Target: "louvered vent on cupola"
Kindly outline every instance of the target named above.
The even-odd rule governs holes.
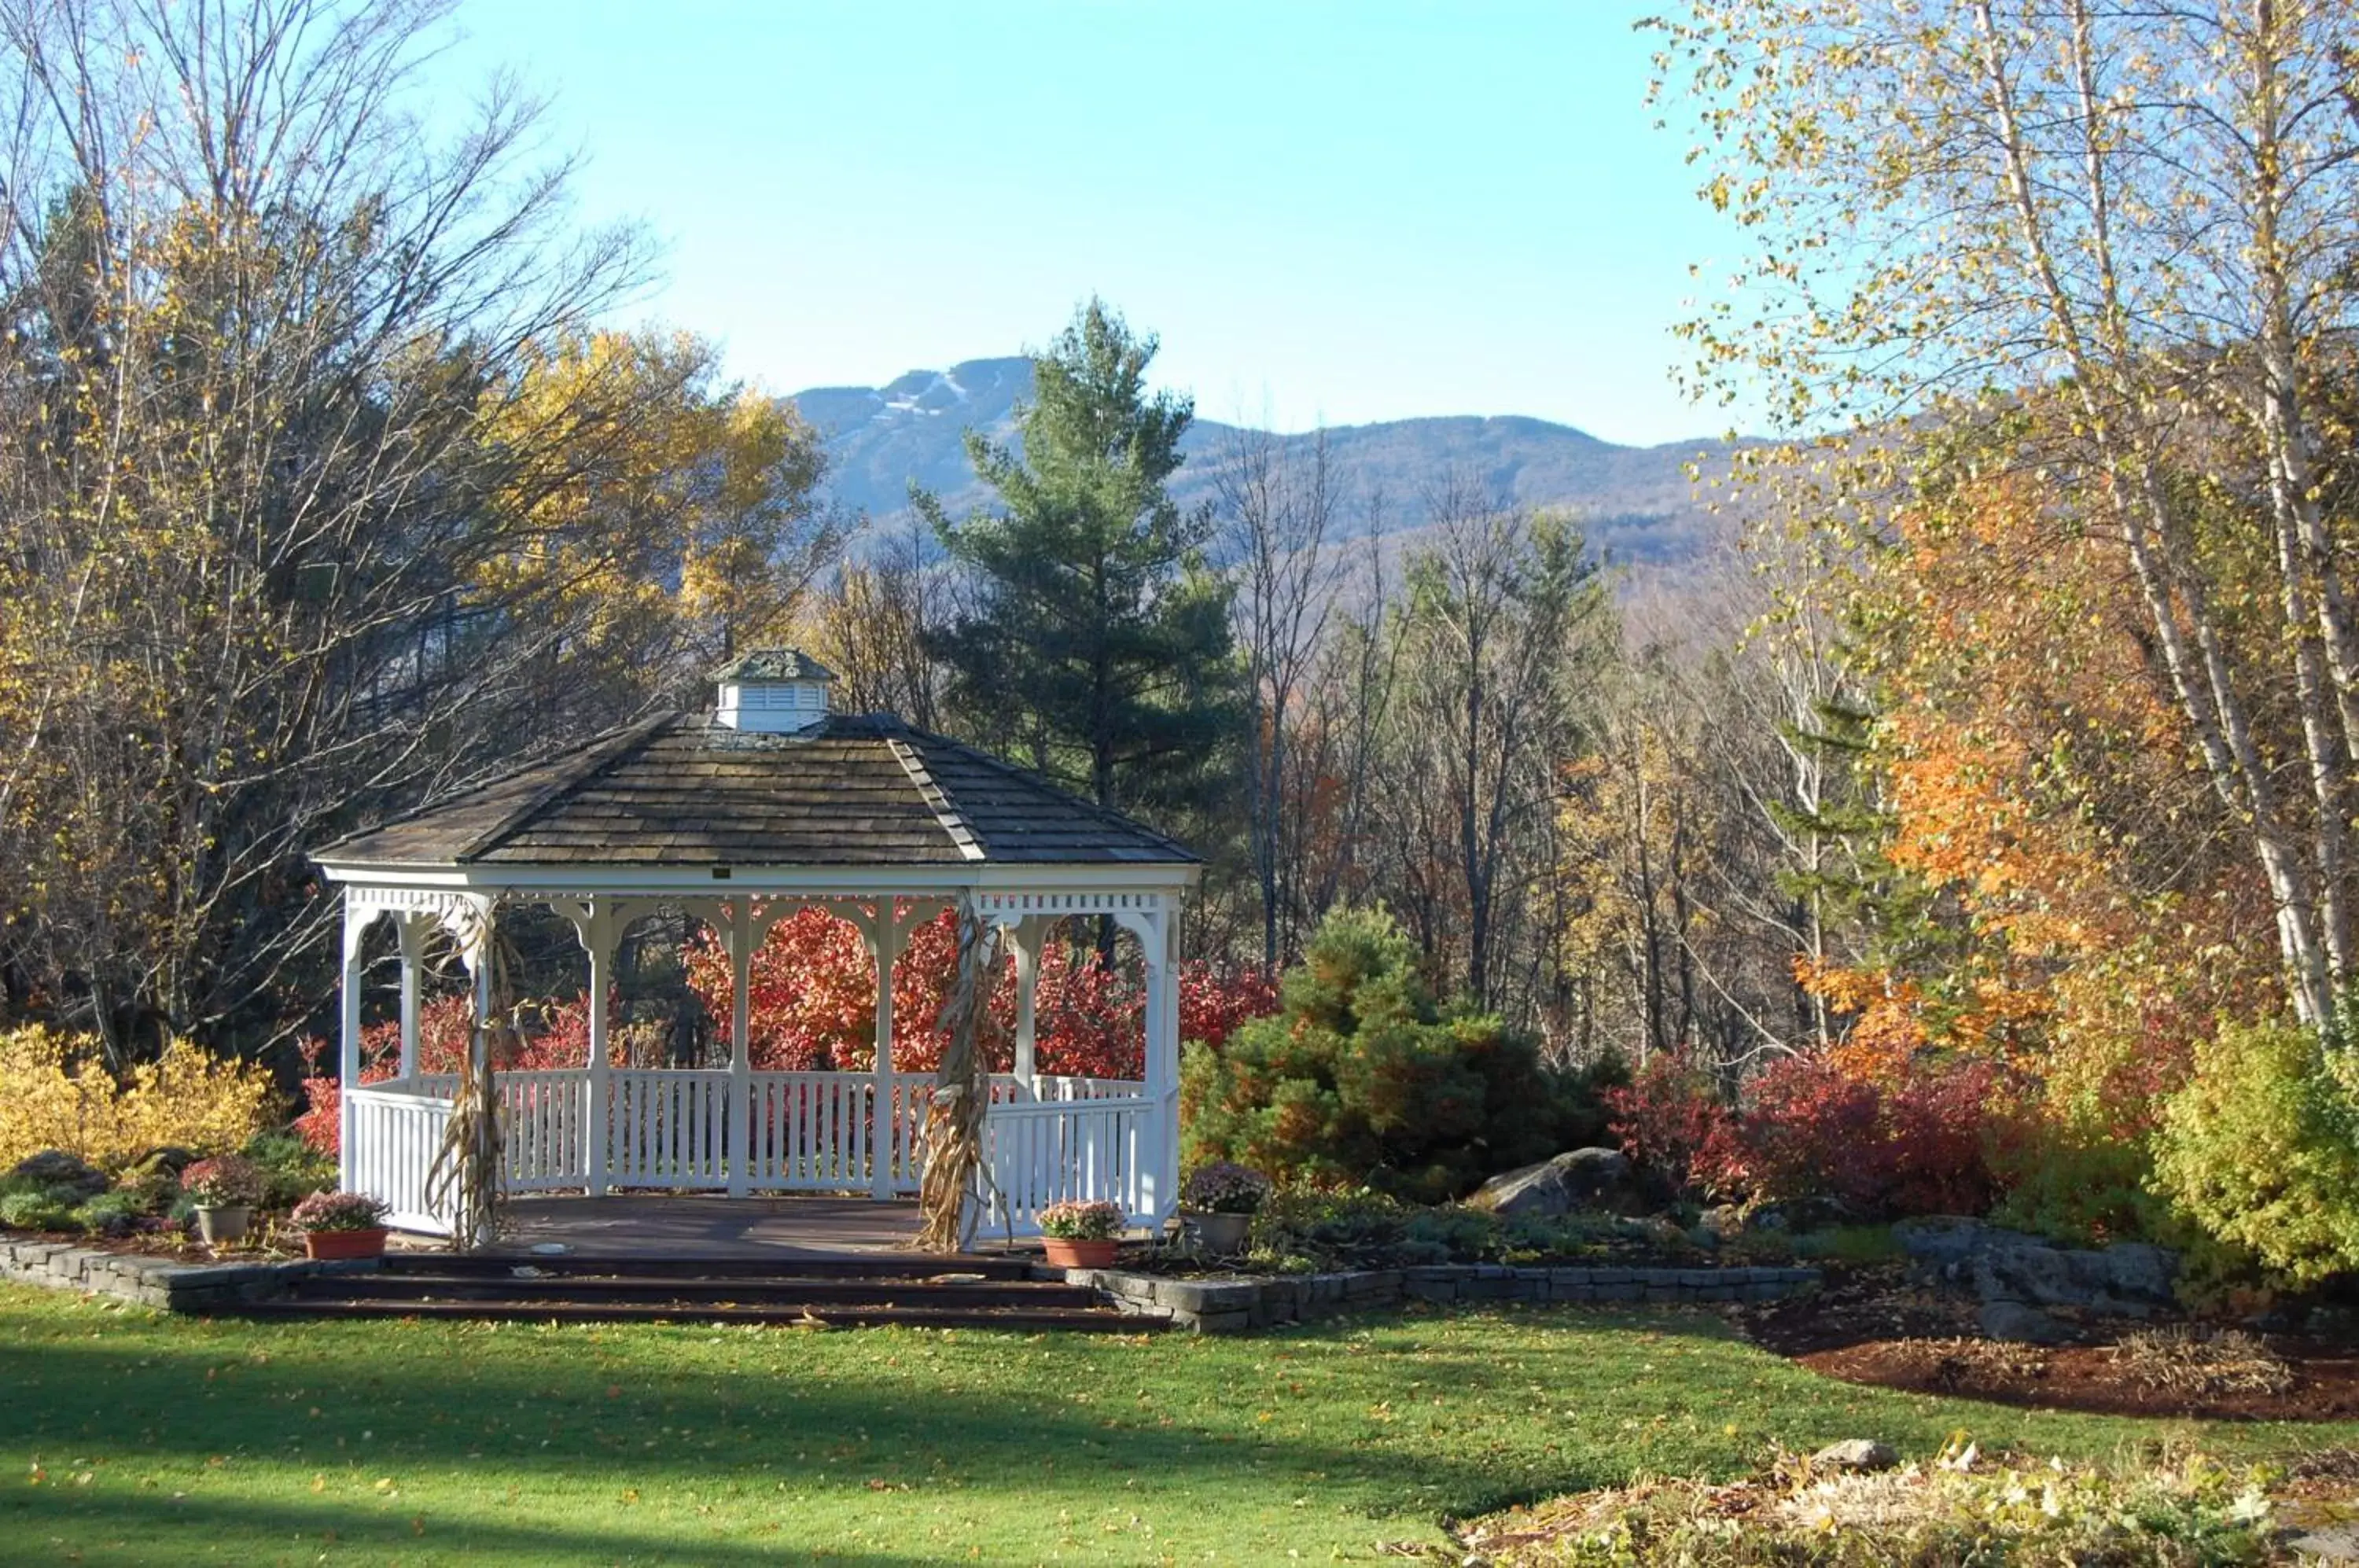
[[[833,672],[797,649],[756,649],[732,660],[712,674],[719,686],[717,723],[740,731],[791,733],[810,728],[826,718],[830,711],[829,689],[837,678]]]

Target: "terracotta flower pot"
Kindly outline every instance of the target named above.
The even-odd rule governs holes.
[[[245,1204],[229,1205],[198,1205],[194,1211],[201,1238],[208,1245],[215,1246],[241,1239],[247,1232],[252,1218],[252,1207]]]
[[[1118,1244],[1114,1238],[1079,1239],[1043,1237],[1043,1244],[1048,1263],[1053,1267],[1069,1268],[1106,1268],[1114,1261]]]
[[[306,1232],[304,1238],[307,1258],[314,1259],[340,1259],[380,1257],[384,1254],[388,1232],[384,1226],[363,1229],[322,1230]]]
[[[1188,1235],[1197,1248],[1212,1256],[1229,1256],[1244,1251],[1249,1239],[1252,1219],[1251,1214],[1209,1213],[1190,1213],[1183,1214],[1183,1222]]]

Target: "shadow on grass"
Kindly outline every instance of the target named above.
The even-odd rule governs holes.
[[[288,1559],[306,1561],[333,1552],[322,1560],[480,1562],[536,1563],[628,1563],[713,1564],[717,1568],[809,1560],[870,1568],[908,1568],[941,1561],[940,1557],[817,1541],[799,1535],[788,1519],[756,1540],[728,1541],[709,1533],[694,1539],[682,1528],[627,1530],[466,1519],[446,1522],[431,1513],[390,1517],[332,1508],[276,1505],[249,1499],[173,1498],[151,1494],[113,1495],[82,1502],[59,1499],[38,1503],[20,1497],[0,1507],[0,1530],[7,1539],[0,1561],[27,1563],[38,1554],[85,1563],[193,1561],[201,1547],[232,1541],[279,1543]],[[257,1554],[250,1562],[276,1561]]]
[[[1116,1345],[1094,1341],[863,1331],[813,1335],[688,1329],[498,1331],[399,1325],[122,1323],[125,1334],[0,1344],[0,1386],[44,1393],[0,1406],[0,1446],[65,1455],[78,1444],[125,1459],[203,1463],[216,1456],[308,1467],[358,1463],[419,1475],[480,1467],[488,1488],[511,1479],[642,1487],[789,1481],[856,1494],[866,1485],[954,1485],[1050,1508],[1055,1493],[1093,1502],[1134,1478],[1153,1492],[1249,1482],[1257,1489],[1322,1483],[1368,1516],[1462,1514],[1626,1478],[1627,1467],[1578,1442],[1549,1454],[1530,1432],[1515,1455],[1460,1443],[1456,1432],[1378,1423],[1365,1415],[1418,1377],[1419,1396],[1488,1399],[1484,1419],[1528,1421],[1517,1399],[1542,1372],[1512,1369],[1447,1339],[1444,1324],[1397,1321],[1424,1361],[1407,1372],[1401,1354],[1349,1355],[1319,1331],[1218,1345]],[[1317,1367],[1288,1372],[1284,1356],[1315,1350]],[[1298,1376],[1317,1382],[1310,1397],[1287,1391]]]

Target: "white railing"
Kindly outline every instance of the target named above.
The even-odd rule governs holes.
[[[893,1076],[892,1100],[886,1124],[888,1129],[886,1190],[897,1194],[916,1193],[920,1188],[925,1159],[923,1136],[935,1083],[932,1073],[897,1073]]]
[[[993,1104],[1069,1102],[1073,1101],[1138,1096],[1145,1093],[1145,1083],[1135,1081],[1043,1075],[1035,1076],[1033,1090],[1027,1093],[1021,1080],[1011,1074],[993,1074]]]
[[[451,1099],[380,1087],[358,1087],[346,1091],[352,1109],[352,1189],[388,1204],[388,1223],[399,1228],[423,1234],[450,1235],[451,1220],[432,1208],[426,1196],[428,1176],[441,1144],[453,1105]]]
[[[1136,1096],[994,1105],[984,1122],[981,1164],[987,1181],[978,1223],[978,1239],[1038,1235],[1038,1213],[1051,1203],[1066,1200],[1103,1199],[1116,1203],[1134,1221],[1147,1213],[1144,1180],[1150,1156],[1147,1098]]]
[[[893,1073],[881,1116],[873,1073],[754,1073],[748,1081],[746,1189],[762,1191],[916,1192],[924,1169],[923,1131],[934,1080],[930,1073]],[[984,1134],[984,1164],[995,1187],[984,1234],[1037,1234],[1037,1210],[1060,1199],[1103,1197],[1142,1216],[1144,1085],[1117,1080],[1040,1076],[1030,1090],[1010,1075],[995,1075]],[[716,1191],[729,1188],[733,1090],[726,1070],[616,1070],[609,1074],[603,1145],[607,1187]],[[423,1183],[449,1116],[455,1075],[421,1074],[354,1091],[356,1184],[390,1203],[402,1228],[448,1230],[426,1210]],[[510,1192],[585,1188],[601,1142],[590,1119],[587,1068],[501,1073],[495,1076],[504,1127],[503,1189]]]
[[[834,1191],[869,1188],[872,1170],[874,1080],[871,1076],[823,1072],[756,1073],[750,1082],[751,1111],[748,1182],[753,1189]]]
[[[521,1192],[578,1188],[586,1185],[590,1157],[590,1130],[587,1113],[589,1075],[586,1068],[500,1072],[493,1077],[501,1107],[504,1141],[504,1191]],[[435,1073],[378,1086],[386,1091],[423,1094],[448,1099],[456,1094],[457,1075]]]
[[[588,1116],[588,1073],[585,1069],[501,1073],[493,1081],[504,1113],[505,1187],[509,1191],[534,1191],[584,1187],[591,1160]]]
[[[725,1113],[730,1075],[725,1070],[627,1070],[613,1072],[609,1081],[610,1132],[608,1142],[609,1181],[613,1186],[717,1190],[728,1186],[726,1165],[729,1143]]]

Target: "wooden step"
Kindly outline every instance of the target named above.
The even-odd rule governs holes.
[[[902,1253],[719,1258],[481,1253],[397,1252],[386,1255],[380,1273],[507,1277],[518,1267],[530,1267],[554,1277],[596,1276],[676,1279],[718,1279],[791,1277],[811,1279],[922,1279],[943,1274],[974,1274],[989,1279],[1023,1280],[1030,1278],[1031,1263],[1021,1257]]]
[[[1047,1330],[1136,1333],[1159,1331],[1168,1325],[1162,1320],[1126,1315],[1104,1308],[1033,1307],[994,1309],[812,1302],[803,1306],[784,1303],[756,1307],[697,1304],[507,1300],[414,1301],[361,1298],[330,1299],[281,1298],[222,1307],[221,1314],[262,1319],[409,1319],[594,1323],[667,1323],[772,1326],[788,1329],[884,1326],[987,1329],[1013,1332]]]
[[[303,1300],[467,1301],[540,1301],[730,1304],[742,1306],[823,1304],[929,1305],[997,1309],[1026,1306],[1089,1308],[1098,1303],[1096,1294],[1086,1287],[1026,1279],[933,1277],[815,1278],[794,1273],[723,1278],[669,1278],[636,1275],[477,1273],[404,1270],[317,1276],[293,1282],[292,1292]]]

